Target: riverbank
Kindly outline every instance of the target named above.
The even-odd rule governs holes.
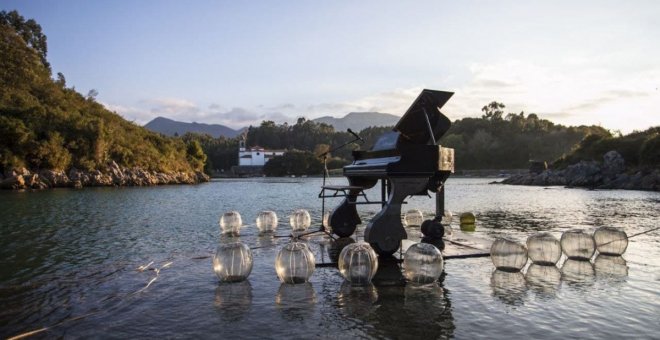
[[[502,181],[496,183],[500,184],[546,186],[582,187],[592,189],[618,189],[631,190],[660,191],[660,169],[646,168],[632,169],[627,167],[623,158],[617,151],[610,151],[604,155],[603,162],[589,161],[584,160],[568,166],[564,169],[547,169],[539,173],[530,172],[509,177]]]
[[[0,175],[0,188],[11,190],[34,189],[44,189],[62,187],[71,187],[75,188],[109,186],[148,186],[174,184],[193,184],[210,181],[210,177],[200,171],[190,172],[162,172],[150,171],[139,168],[128,168],[119,166],[115,162],[111,162],[105,169],[88,171],[72,168],[67,172],[63,170],[29,170],[25,168],[15,168]]]

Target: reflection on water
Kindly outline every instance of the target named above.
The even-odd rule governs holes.
[[[589,285],[593,284],[595,274],[594,267],[591,262],[582,260],[567,259],[562,266],[561,273],[562,280],[567,282],[570,284],[575,284],[576,286]]]
[[[561,273],[557,267],[553,265],[545,265],[531,264],[528,268],[525,277],[528,287],[534,292],[542,296],[550,297],[555,296],[559,287],[561,279]]]
[[[215,294],[214,305],[217,309],[218,313],[227,321],[237,321],[242,319],[249,312],[252,302],[252,287],[249,281],[241,281],[243,282],[229,283],[220,283],[215,290]]]
[[[310,315],[309,314],[313,313],[316,302],[317,302],[316,293],[312,284],[308,282],[304,283],[296,284],[281,283],[275,298],[275,302],[283,318],[289,321],[299,320],[303,320]]]
[[[496,269],[493,272],[491,276],[491,286],[493,291],[493,295],[504,303],[514,305],[523,305],[526,292],[525,276],[520,272],[513,272]]]
[[[375,275],[372,280],[373,284],[380,287],[385,286],[404,286],[406,282],[405,281],[400,264],[395,258],[391,257],[380,257],[378,269]]]
[[[621,256],[599,254],[595,259],[594,263],[595,273],[597,277],[604,277],[618,279],[625,279],[628,275],[628,268],[626,260]]]
[[[378,299],[378,293],[376,287],[372,284],[365,286],[354,286],[345,280],[341,285],[341,286],[337,295],[337,301],[340,309],[347,317],[364,318],[378,307],[375,304]]]
[[[365,318],[368,323],[374,327],[370,331],[372,336],[377,337],[394,338],[429,339],[446,338],[451,337],[455,328],[451,311],[451,305],[439,282],[422,286],[386,286],[376,287],[378,297],[376,309]]]

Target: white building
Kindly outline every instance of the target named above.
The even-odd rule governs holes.
[[[268,161],[276,156],[280,156],[284,154],[284,150],[266,150],[262,147],[256,146],[246,150],[244,139],[239,142],[239,166],[261,166],[265,165]]]

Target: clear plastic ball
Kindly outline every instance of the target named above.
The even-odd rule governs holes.
[[[341,275],[349,282],[354,285],[366,285],[370,284],[373,277],[375,275],[378,268],[378,260],[377,255],[371,246],[365,242],[359,242],[350,244],[343,248],[339,256],[338,266]]]
[[[611,255],[622,255],[628,247],[628,238],[626,233],[622,229],[613,227],[600,227],[595,231],[593,236],[595,241],[596,246],[600,254]]]
[[[284,246],[279,252],[276,258],[275,265],[276,272],[281,282],[295,284],[308,282],[308,281],[315,269],[315,259],[314,255],[306,244],[301,242],[291,242]]]
[[[420,227],[424,220],[423,214],[420,210],[416,209],[412,209],[408,211],[407,211],[404,216],[404,226],[411,227]]]
[[[240,242],[235,242],[219,245],[213,258],[213,268],[215,273],[221,282],[237,282],[244,281],[251,274],[253,263],[253,257],[252,252],[247,245]]]
[[[605,276],[615,278],[624,278],[628,276],[628,268],[626,260],[622,257],[618,255],[607,255],[602,253],[597,255],[594,261],[594,267],[596,276]]]
[[[224,213],[221,217],[219,222],[221,229],[222,234],[240,235],[240,229],[242,226],[242,221],[240,213],[237,211],[231,211]]]
[[[527,262],[528,251],[524,245],[512,240],[504,238],[498,238],[492,245],[490,251],[491,259],[494,265],[498,270],[505,271],[519,271],[524,267]]]
[[[256,225],[260,233],[267,233],[274,232],[277,227],[278,223],[278,219],[277,214],[273,211],[263,211],[258,214],[256,221]]]
[[[308,211],[304,209],[299,209],[295,211],[290,215],[290,224],[294,233],[297,232],[304,232],[310,227],[311,223],[311,217]]]
[[[460,224],[475,224],[476,222],[476,218],[474,214],[470,212],[465,212],[460,215]]]
[[[595,251],[595,242],[593,236],[580,230],[571,230],[563,233],[560,241],[562,250],[569,259],[578,260],[590,260]]]
[[[415,243],[405,251],[403,265],[405,278],[410,282],[418,284],[427,284],[435,282],[441,275],[443,270],[444,264],[442,254],[435,246],[427,243]]]
[[[444,211],[443,215],[441,219],[441,223],[444,225],[451,225],[453,217],[453,214],[448,210],[444,210]]]
[[[562,253],[560,241],[552,235],[548,233],[538,233],[528,238],[526,243],[528,251],[528,255],[534,264],[553,266],[559,261]]]

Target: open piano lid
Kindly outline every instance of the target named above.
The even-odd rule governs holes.
[[[454,92],[447,92],[424,89],[395,126],[394,130],[398,132],[411,142],[417,144],[434,144],[430,134],[425,116],[425,110],[428,115],[435,141],[438,141],[447,131],[451,125],[450,120],[438,110],[450,99]]]

